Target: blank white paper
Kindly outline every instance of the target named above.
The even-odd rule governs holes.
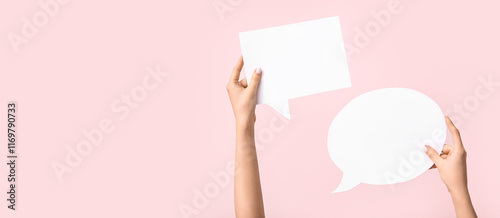
[[[351,87],[351,83],[339,19],[338,16],[316,20],[241,33],[239,35],[247,81],[250,82],[252,74],[255,68],[260,67],[263,73],[258,90],[257,103],[269,105],[286,117],[290,120],[290,113],[288,105],[288,99],[344,88]]]

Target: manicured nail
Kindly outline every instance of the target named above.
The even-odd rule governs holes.
[[[260,73],[262,72],[260,67],[259,66],[256,70],[257,75],[258,74],[262,74]]]

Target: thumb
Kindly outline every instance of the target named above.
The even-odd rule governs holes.
[[[256,92],[262,76],[262,72],[261,68],[256,68],[254,71],[253,76],[252,74],[251,82],[249,86],[249,87],[252,91]]]
[[[426,145],[425,145],[427,149],[426,153],[429,157],[436,165],[437,167],[439,163],[439,162],[443,160],[442,159],[438,153],[437,153],[435,149],[430,146]]]

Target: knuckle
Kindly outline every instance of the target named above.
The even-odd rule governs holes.
[[[466,151],[464,149],[458,148],[457,148],[456,152],[461,155],[466,155]]]

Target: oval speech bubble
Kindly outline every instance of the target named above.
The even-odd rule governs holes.
[[[429,145],[439,152],[442,150],[446,136],[446,126],[443,113],[440,108],[432,99],[421,93],[414,90],[403,88],[388,88],[367,92],[357,97],[347,104],[337,115],[330,126],[328,137],[328,148],[330,156],[334,163],[342,170],[344,174],[340,184],[334,192],[340,192],[349,190],[361,183],[377,185],[401,183],[415,178],[430,168],[434,164],[425,153],[425,145]]]

